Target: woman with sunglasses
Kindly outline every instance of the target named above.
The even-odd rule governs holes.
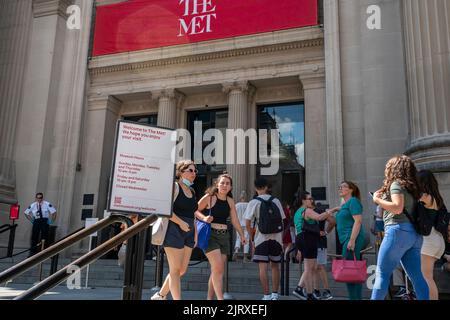
[[[215,294],[218,300],[223,300],[223,276],[227,257],[230,253],[230,235],[227,225],[227,219],[231,217],[231,223],[238,233],[240,237],[242,245],[246,245],[247,241],[245,237],[238,218],[234,201],[232,197],[232,177],[227,174],[222,174],[217,178],[217,182],[207,190],[205,195],[199,202],[197,211],[195,214],[197,219],[211,224],[211,233],[205,253],[211,266],[211,273],[208,284],[208,292],[207,299],[212,300]]]
[[[167,258],[169,266],[169,272],[161,289],[152,296],[151,300],[165,300],[170,290],[173,300],[181,300],[181,277],[186,273],[192,252],[196,242],[196,232],[194,222],[194,215],[197,208],[197,201],[192,186],[197,174],[197,170],[193,161],[188,160],[184,160],[177,163],[176,168],[176,172],[175,191],[173,207],[173,214],[169,221],[168,226],[163,245]]]
[[[360,198],[360,191],[358,187],[355,183],[348,181],[343,181],[339,187],[339,195],[343,201],[343,202],[336,216],[336,227],[339,240],[342,245],[342,255],[346,260],[361,259],[361,255],[360,253],[364,246],[365,238],[364,231],[362,227],[362,219],[363,207]],[[362,285],[347,283],[347,287],[349,300],[362,300]]]
[[[293,292],[293,295],[303,300],[318,300],[313,294],[313,285],[317,263],[318,250],[320,238],[320,229],[319,222],[329,218],[333,211],[328,209],[324,214],[319,214],[313,210],[313,202],[314,200],[308,192],[302,191],[297,197],[300,207],[296,212],[294,216],[294,223],[296,231],[296,244],[297,248],[300,252],[305,265],[304,271],[297,287]],[[306,290],[306,296],[304,291],[303,284],[305,284]]]

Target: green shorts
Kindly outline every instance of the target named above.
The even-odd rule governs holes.
[[[230,254],[230,235],[228,231],[226,232],[222,232],[221,230],[217,231],[216,229],[211,229],[211,232],[210,237],[208,242],[208,246],[204,253],[208,253],[218,249],[221,251],[221,254],[228,255]]]

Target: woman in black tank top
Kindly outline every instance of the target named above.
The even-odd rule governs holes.
[[[194,191],[191,187],[196,177],[197,170],[193,161],[185,160],[177,163],[176,167],[177,179],[174,186],[175,190],[173,208],[173,214],[169,221],[163,245],[167,258],[169,266],[169,272],[161,289],[150,298],[153,300],[165,300],[170,289],[173,300],[181,300],[181,287],[180,278],[186,273],[190,259],[196,240],[196,231],[194,225],[194,216],[198,206]]]
[[[205,196],[198,202],[198,209],[195,214],[197,219],[211,223],[211,234],[205,254],[211,266],[211,273],[208,285],[208,300],[212,300],[215,292],[217,300],[223,300],[223,275],[227,256],[230,252],[230,233],[228,232],[227,219],[231,217],[231,223],[240,236],[243,246],[247,243],[237,215],[234,201],[231,194],[232,186],[232,178],[227,173],[219,176],[215,185],[208,189]]]

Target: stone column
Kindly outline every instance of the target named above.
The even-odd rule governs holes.
[[[328,157],[328,188],[327,192],[328,202],[331,205],[339,203],[338,195],[336,191],[339,183],[344,179],[344,167],[342,109],[341,74],[340,50],[339,23],[339,13],[338,2],[334,0],[324,0],[324,32],[325,52],[326,94],[327,143]]]
[[[122,102],[111,95],[107,97],[101,96],[99,97],[90,97],[88,104],[88,110],[85,125],[85,135],[84,139],[85,143],[83,153],[82,168],[82,186],[83,194],[94,194],[94,211],[97,217],[102,217],[105,206],[108,193],[108,187],[111,170],[116,126]]]
[[[14,1],[2,1],[0,5],[0,37],[5,45],[1,46],[0,53],[0,97],[2,97],[0,112],[0,196],[11,200],[16,199],[16,184],[14,155],[16,142],[15,137],[17,125],[17,118],[22,100],[24,78],[31,23],[32,19],[32,8],[29,0],[18,0]]]
[[[158,120],[157,122],[158,126],[174,129],[176,128],[177,115],[177,111],[180,104],[184,98],[183,94],[174,89],[166,89],[154,93],[154,95],[158,100],[159,104],[158,115]]]
[[[61,91],[62,70],[63,66],[66,34],[67,30],[66,23],[66,9],[72,2],[68,0],[32,0],[31,30],[29,38],[28,55],[24,79],[20,118],[18,118],[15,155],[16,163],[16,176],[17,194],[19,202],[24,205],[32,201],[37,191],[42,191],[47,199],[58,208],[58,199],[47,193],[50,179],[51,154],[54,143],[55,116]],[[18,230],[17,243],[28,247],[30,233],[29,226],[21,225]]]
[[[403,11],[403,22],[406,53],[407,79],[408,86],[411,136],[411,142],[407,151],[421,168],[431,169],[437,172],[450,170],[450,60],[450,31],[449,27],[450,15],[450,4],[445,0],[424,1],[416,0],[402,1]]]
[[[326,133],[327,117],[325,105],[325,79],[324,72],[318,65],[314,71],[299,75],[302,83],[304,92],[305,116],[305,157],[306,189],[309,190],[313,187],[328,187],[328,167],[327,140]],[[327,194],[334,192],[336,190],[327,190]],[[325,202],[328,203],[329,199]]]
[[[245,131],[248,129],[248,120],[247,116],[248,114],[249,98],[252,99],[254,92],[254,87],[250,85],[246,80],[242,82],[236,82],[223,84],[223,90],[228,96],[228,129],[236,130],[237,129],[241,129]],[[227,170],[233,179],[233,195],[237,200],[243,190],[247,192],[248,173],[249,175],[248,154],[245,143],[240,145],[235,144],[234,152],[235,156],[232,163],[227,163]],[[237,156],[238,148],[245,148],[246,160],[246,164],[237,164]],[[231,151],[227,149],[225,155]]]

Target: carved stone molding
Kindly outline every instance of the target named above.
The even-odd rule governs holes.
[[[217,52],[206,54],[188,56],[142,62],[129,64],[122,64],[104,67],[95,68],[90,66],[90,73],[93,75],[99,75],[107,73],[126,71],[132,71],[143,70],[154,67],[180,64],[193,63],[202,61],[215,60],[238,57],[242,56],[253,55],[268,53],[273,53],[281,51],[292,50],[304,48],[318,47],[322,47],[324,43],[322,38],[318,39],[308,40],[303,41],[266,46]]]

